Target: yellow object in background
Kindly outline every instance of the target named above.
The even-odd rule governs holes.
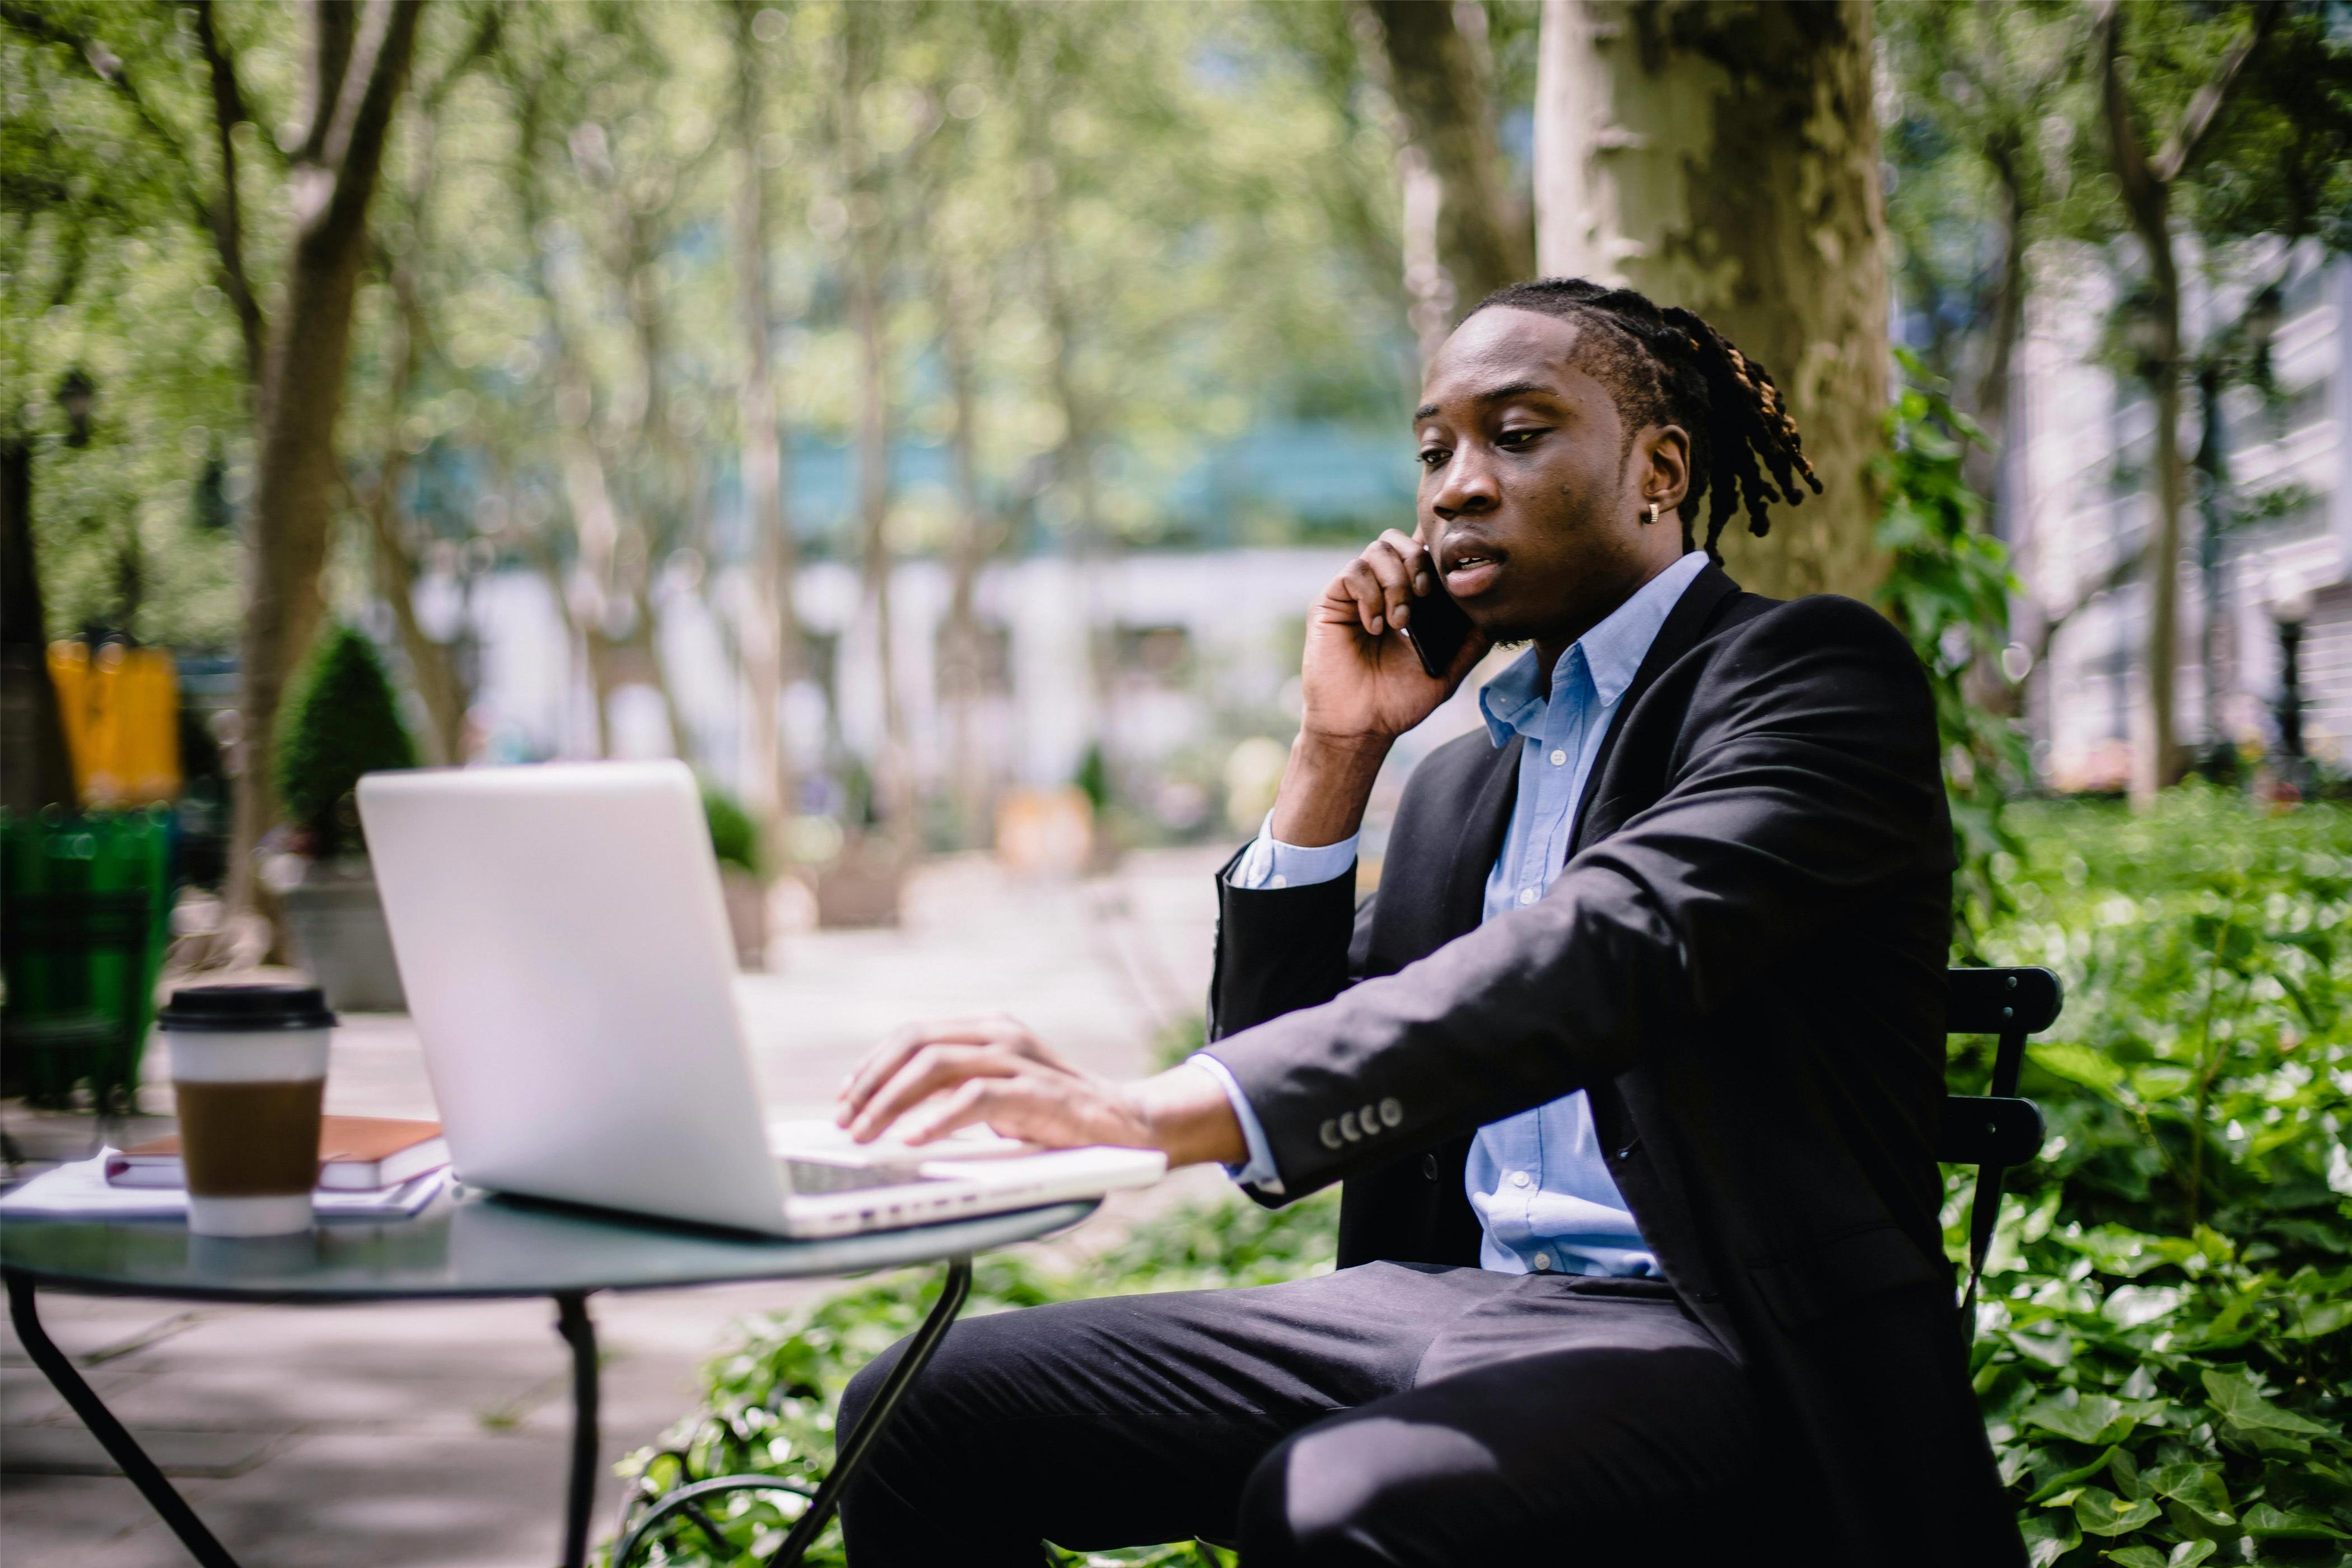
[[[102,644],[95,653],[84,643],[60,641],[50,645],[47,657],[80,801],[87,807],[113,809],[176,799],[183,783],[178,742],[176,668],[169,650]]]

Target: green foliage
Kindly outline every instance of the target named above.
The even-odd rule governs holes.
[[[866,1362],[917,1326],[938,1295],[935,1270],[894,1273],[804,1309],[744,1323],[740,1342],[708,1367],[705,1406],[619,1467],[644,1499],[689,1480],[734,1474],[767,1474],[812,1490],[831,1461],[835,1409],[848,1381]],[[1048,1271],[1020,1254],[980,1258],[964,1317],[1100,1295],[1272,1283],[1328,1270],[1335,1254],[1337,1194],[1328,1193],[1274,1213],[1243,1202],[1187,1205],[1139,1226],[1113,1250],[1065,1271]],[[730,1547],[722,1555],[693,1523],[669,1529],[639,1563],[734,1565],[754,1563],[776,1548],[805,1503],[798,1489],[723,1495],[708,1511]],[[1085,1563],[1135,1568],[1230,1568],[1232,1557],[1204,1544],[1185,1544],[1088,1555]],[[843,1562],[837,1525],[829,1525],[806,1560],[813,1568],[838,1568]]]
[[[1098,816],[1110,806],[1112,794],[1109,771],[1105,752],[1099,743],[1088,745],[1074,778],[1075,785],[1086,795]]]
[[[1959,958],[1971,961],[1990,921],[2006,910],[2006,894],[1991,869],[1996,856],[2017,848],[2002,817],[2007,784],[2026,773],[2024,740],[2015,724],[1973,700],[1969,681],[1991,668],[2007,636],[2009,595],[2017,589],[2003,543],[1982,530],[1983,507],[1961,472],[1966,445],[1984,442],[1983,434],[1954,406],[1917,358],[1897,351],[1908,377],[1887,416],[1889,449],[1876,463],[1887,506],[1875,537],[1893,560],[1878,596],[1919,656],[1933,688],[1958,868],[1955,882],[1955,940]]]
[[[239,611],[236,536],[199,525],[191,486],[202,476],[216,432],[243,425],[240,353],[235,317],[216,285],[209,242],[189,218],[181,167],[142,123],[125,93],[108,86],[70,40],[102,24],[122,78],[141,87],[160,121],[206,100],[199,77],[183,74],[194,47],[171,8],[59,4],[0,10],[0,435],[26,439],[33,462],[33,525],[49,637],[74,636],[98,626],[188,651],[233,647]],[[56,395],[67,374],[79,368],[95,385],[87,442],[72,446]],[[250,466],[241,443],[222,484],[224,503],[243,493]]]
[[[701,787],[702,804],[716,860],[723,867],[732,866],[754,877],[761,876],[763,861],[758,824],[734,797],[707,782]]]
[[[277,787],[289,821],[305,837],[307,852],[323,857],[358,841],[359,825],[352,792],[363,773],[416,766],[415,746],[402,721],[389,679],[373,642],[354,627],[336,624],[326,631],[297,679],[279,723],[276,761]]]
[[[2018,806],[2021,853],[2000,860],[2016,908],[1984,942],[1993,962],[2047,963],[2063,975],[2069,1000],[2059,1026],[2031,1048],[2024,1091],[2042,1106],[2053,1134],[2041,1162],[2018,1173],[1993,1250],[1973,1370],[2005,1479],[2026,1517],[2036,1564],[2344,1563],[2352,1531],[2352,1167],[2343,1142],[2351,1114],[2352,816],[2327,806],[2268,816],[2236,795],[2200,787],[2173,793],[2152,817],[2096,805]],[[1965,1184],[1953,1182],[1946,1237],[1956,1258],[1965,1250]],[[1955,1051],[1955,1087],[1982,1085],[1984,1043]]]

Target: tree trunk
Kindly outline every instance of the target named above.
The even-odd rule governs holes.
[[[979,479],[976,375],[969,318],[951,260],[936,256],[931,268],[952,417],[950,438],[958,521],[950,550],[950,593],[943,627],[940,678],[950,721],[950,791],[959,840],[967,845],[985,844],[990,787],[978,738],[978,710],[985,694],[984,647],[975,605],[977,578],[993,544]]]
[[[417,573],[401,530],[397,489],[406,466],[394,440],[388,441],[373,489],[366,494],[362,510],[369,521],[377,591],[391,609],[414,687],[426,712],[427,723],[422,752],[429,765],[457,765],[464,761],[464,730],[467,702],[448,647],[427,635],[414,607]]]
[[[464,761],[464,726],[469,700],[449,647],[427,636],[415,610],[417,565],[403,531],[399,492],[408,457],[400,437],[401,419],[422,363],[428,331],[425,308],[416,278],[417,259],[425,248],[425,205],[435,173],[434,126],[425,119],[409,190],[410,241],[392,260],[388,273],[396,308],[388,358],[392,368],[379,461],[373,489],[364,494],[362,509],[369,523],[377,590],[392,611],[411,680],[428,718],[423,751],[432,765],[455,765]]]
[[[846,304],[860,350],[857,433],[857,498],[865,615],[871,633],[882,707],[883,736],[874,768],[874,803],[885,835],[904,848],[918,837],[904,717],[898,692],[891,596],[893,553],[887,532],[890,498],[887,351],[884,331],[885,216],[860,118],[864,89],[876,75],[879,19],[869,6],[851,6],[846,25],[844,89],[839,106],[844,171],[852,194]]]
[[[2005,142],[1987,150],[1997,178],[1996,200],[2001,256],[1985,327],[1985,361],[1976,383],[1973,413],[1990,446],[1971,446],[1964,456],[1964,471],[1972,488],[1987,503],[1987,525],[1997,537],[2003,534],[2004,521],[2000,513],[1999,468],[2010,445],[2011,380],[2016,345],[2021,337],[2028,286],[2024,202],[2016,161],[2022,150]]]
[[[748,356],[739,402],[744,501],[752,546],[751,605],[738,634],[749,705],[746,728],[747,805],[770,846],[781,847],[783,819],[793,808],[793,769],[781,731],[781,699],[799,663],[800,637],[793,595],[796,551],[782,498],[782,453],[772,384],[765,174],[758,152],[764,113],[764,57],[752,27],[759,9],[752,0],[737,0],[737,139],[743,169],[736,212],[741,318]]]
[[[1420,166],[1407,174],[1434,178],[1438,195],[1435,223],[1438,260],[1449,286],[1443,311],[1448,329],[1461,312],[1495,289],[1528,278],[1534,268],[1535,249],[1525,205],[1511,189],[1496,131],[1486,13],[1477,1],[1369,0],[1381,26],[1388,86],[1404,120]]]
[[[47,670],[45,614],[37,568],[31,510],[32,471],[30,446],[19,433],[0,434],[0,808],[27,818],[49,804],[74,805],[77,795],[57,696]]]
[[[1873,539],[1882,503],[1872,461],[1884,448],[1883,421],[1888,400],[1887,285],[1873,87],[1873,25],[1867,0],[1799,5],[1738,0],[1698,6],[1645,0],[1544,0],[1536,114],[1536,192],[1539,270],[1633,286],[1659,302],[1696,310],[1770,371],[1788,398],[1824,492],[1775,516],[1768,541],[1727,531],[1722,543],[1731,572],[1748,588],[1780,596],[1830,591],[1866,598],[1883,579],[1888,561]]]
[[[365,245],[367,211],[375,192],[387,132],[412,54],[422,4],[385,1],[351,30],[334,19],[342,8],[324,5],[313,10],[319,124],[289,178],[295,198],[295,228],[284,289],[268,348],[246,568],[246,615],[241,644],[242,766],[237,775],[227,900],[233,910],[249,910],[257,900],[254,850],[278,814],[273,774],[276,723],[287,679],[312,639],[323,610],[320,582],[337,477],[336,430],[343,399],[354,300]]]
[[[2193,163],[2248,62],[2287,11],[2284,5],[2262,5],[2179,116],[2179,123],[2153,158],[2143,141],[2121,63],[2124,13],[2118,0],[2104,0],[2097,14],[2101,111],[2120,201],[2147,258],[2147,323],[2152,340],[2141,353],[2141,374],[2150,384],[2155,416],[2152,458],[2157,480],[2156,512],[2147,530],[2143,554],[2147,588],[2145,694],[2135,735],[2130,791],[2135,806],[2145,809],[2186,771],[2177,724],[2178,598],[2181,516],[2189,488],[2179,441],[2182,373],[2181,290],[2170,225],[2171,186]]]
[[[2186,475],[2178,435],[2182,404],[2180,368],[2180,291],[2166,214],[2158,212],[2153,230],[2137,223],[2150,257],[2150,307],[2156,342],[2156,359],[2151,368],[2155,423],[2151,460],[2157,481],[2154,515],[2149,521],[2144,560],[2147,614],[2144,675],[2147,696],[2140,715],[2144,733],[2134,746],[2130,790],[2135,804],[2145,808],[2160,790],[2180,781],[2186,760],[2178,740],[2179,572],[2181,549],[2181,514],[2186,502]]]

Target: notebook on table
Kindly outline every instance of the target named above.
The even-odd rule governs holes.
[[[398,1186],[420,1174],[447,1165],[450,1155],[438,1121],[397,1119],[327,1115],[321,1119],[319,1189],[329,1191],[375,1191]],[[107,1155],[104,1173],[109,1185],[130,1188],[178,1189],[186,1185],[179,1140],[176,1134],[157,1138]]]

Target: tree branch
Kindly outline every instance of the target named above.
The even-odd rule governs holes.
[[[328,139],[345,94],[350,65],[360,22],[360,0],[308,0],[313,25],[310,123],[297,154],[297,163],[332,164],[328,155]]]
[[[488,4],[478,12],[476,26],[463,47],[429,85],[421,89],[416,96],[427,117],[436,116],[447,95],[472,68],[486,59],[497,49],[502,34],[506,8],[500,4]]]
[[[216,31],[212,0],[191,0],[199,42],[208,67],[220,175],[220,194],[205,215],[215,243],[224,289],[237,315],[245,351],[248,386],[257,392],[262,384],[267,329],[263,310],[252,289],[244,262],[237,159],[233,132],[236,124],[249,121],[233,57]]]
[[[2134,121],[2129,98],[2119,69],[2121,20],[2119,0],[2102,0],[2097,15],[2102,111],[2113,149],[2112,163],[2126,204],[2136,214],[2162,197],[2164,183],[2156,176]]]
[[[383,160],[394,103],[411,58],[424,0],[386,0],[377,11],[383,26],[373,28],[344,73],[343,98],[321,149],[323,165],[333,184],[320,226],[330,232],[359,224]],[[322,17],[336,1],[327,0],[321,8]]]
[[[2255,6],[2253,26],[2231,46],[2211,79],[2201,87],[2186,110],[2179,126],[2157,157],[2150,172],[2157,180],[2168,184],[2192,162],[2251,57],[2281,19],[2286,7],[2276,0],[2263,0]]]

